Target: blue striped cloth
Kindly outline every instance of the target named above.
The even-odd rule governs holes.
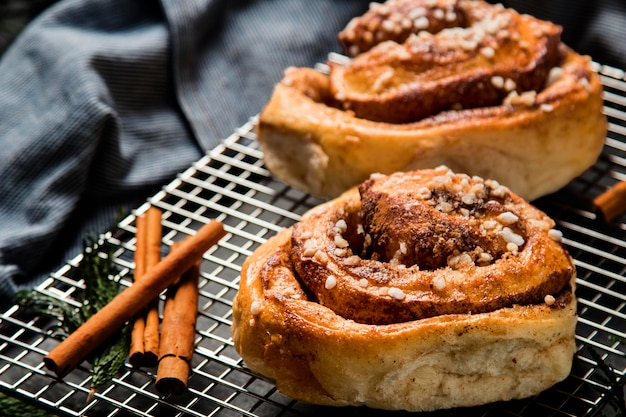
[[[260,111],[287,65],[310,66],[326,58],[328,51],[341,51],[335,36],[352,16],[363,13],[369,3],[361,0],[276,0],[268,1],[200,0],[65,0],[56,3],[28,25],[0,59],[0,302],[7,303],[16,289],[33,286],[81,250],[83,239],[111,228],[121,211],[131,210],[255,114]]]

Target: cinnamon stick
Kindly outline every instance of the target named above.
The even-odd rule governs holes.
[[[144,363],[144,353],[145,349],[144,344],[145,316],[142,312],[135,317],[131,334],[131,339],[129,351],[129,360],[130,364],[136,367],[141,367]],[[146,269],[145,264],[145,257],[146,247],[145,243],[146,227],[146,219],[145,215],[137,216],[136,223],[136,247],[134,255],[135,268],[134,269],[134,280],[136,281],[144,275]]]
[[[144,366],[151,367],[156,366],[158,361],[159,337],[159,321],[158,298],[155,298],[148,304],[146,313],[144,333]],[[162,228],[161,222],[162,212],[155,207],[150,207],[146,213],[146,250],[145,257],[146,271],[151,269],[161,261],[161,250]]]
[[[619,182],[595,198],[593,202],[595,209],[606,222],[610,222],[626,211],[626,180],[624,180]]]
[[[199,229],[196,234],[189,238],[184,240],[179,250],[170,253],[153,268],[145,273],[142,279],[125,289],[108,304],[90,318],[43,358],[44,365],[53,372],[62,377],[83,360],[98,346],[131,319],[153,299],[172,284],[200,258],[207,250],[218,242],[226,233],[221,222],[213,220]]]
[[[159,327],[158,298],[151,301],[148,305],[145,312],[140,313],[135,319],[131,335],[131,342],[129,354],[129,362],[136,367],[151,367],[156,366],[158,359]],[[152,206],[142,215],[137,218],[136,225],[137,230],[136,235],[135,268],[134,277],[135,281],[139,280],[145,273],[160,261],[161,255],[161,247],[162,227],[161,223],[162,213],[158,208]]]
[[[163,396],[180,395],[186,391],[194,348],[198,301],[198,287],[200,271],[200,262],[198,261],[188,270],[184,273],[179,282],[168,288],[164,309],[159,350],[159,360],[156,384],[157,391]],[[178,250],[178,245],[173,245],[171,250]]]

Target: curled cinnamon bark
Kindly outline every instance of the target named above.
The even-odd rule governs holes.
[[[144,355],[145,347],[144,342],[145,320],[145,312],[142,311],[133,319],[128,359],[130,364],[136,367],[140,367],[144,366]],[[136,232],[135,236],[136,240],[134,256],[135,267],[134,270],[134,280],[140,279],[144,274],[146,269],[145,262],[145,257],[146,247],[145,243],[146,227],[146,215],[136,217]]]
[[[159,302],[158,298],[154,298],[149,304],[146,309],[144,335],[144,366],[152,367],[157,365],[158,361],[159,343],[159,327],[160,323],[158,306]],[[148,271],[156,266],[161,260],[161,252],[162,226],[161,221],[162,213],[157,207],[151,207],[146,214],[147,218],[146,243],[146,251],[145,255],[146,271]]]
[[[200,260],[189,269],[185,272],[177,283],[168,288],[164,306],[162,328],[160,340],[156,387],[160,394],[164,396],[183,394],[187,389],[188,380],[194,348],[199,292],[198,286],[200,273]],[[180,246],[178,242],[172,245],[172,251],[178,250]]]
[[[626,180],[617,183],[598,196],[593,200],[593,204],[596,210],[604,221],[611,222],[620,215],[626,211]]]
[[[159,322],[158,299],[153,299],[145,310],[134,319],[129,354],[129,362],[136,367],[151,367],[156,365],[158,360],[159,336]],[[161,261],[161,246],[162,228],[161,221],[162,213],[157,207],[150,207],[147,212],[137,217],[136,226],[137,230],[136,241],[134,281],[141,280],[144,274]]]
[[[221,222],[213,220],[200,228],[195,235],[185,240],[179,250],[169,254],[153,268],[146,273],[143,278],[117,295],[114,299],[53,349],[43,359],[45,366],[61,378],[84,359],[105,340],[143,309],[152,300],[168,287],[176,282],[185,271],[189,270],[205,252],[219,241],[226,233]]]

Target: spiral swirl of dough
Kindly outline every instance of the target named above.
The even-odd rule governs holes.
[[[343,317],[364,323],[377,324],[395,323],[446,314],[479,313],[519,304],[525,305],[543,302],[547,295],[559,293],[570,281],[574,273],[574,266],[560,241],[551,219],[496,182],[454,173],[445,167],[436,169],[372,177],[355,190],[311,212],[293,228],[291,258],[298,278],[317,301]]]
[[[484,1],[450,0],[391,0],[354,19],[339,36],[348,50],[356,54],[345,62],[328,61],[329,74],[306,68],[288,68],[260,115],[257,136],[264,154],[264,162],[273,175],[292,186],[312,194],[333,197],[360,183],[376,172],[387,174],[446,165],[456,171],[497,180],[529,201],[558,190],[593,164],[602,150],[607,130],[607,120],[603,113],[602,83],[589,57],[578,54],[561,42],[559,26]]]

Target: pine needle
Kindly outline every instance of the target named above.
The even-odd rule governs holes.
[[[32,417],[52,417],[55,415],[43,410],[35,405],[10,396],[0,392],[0,416],[9,416]]]
[[[104,245],[104,241],[96,242],[87,239],[84,243],[83,258],[79,266],[79,271],[85,283],[85,295],[83,303],[80,308],[72,308],[68,303],[35,291],[21,291],[16,294],[16,301],[39,314],[59,319],[59,329],[69,335],[90,317],[116,297],[120,290],[120,284],[113,278],[119,273],[114,263],[113,247]],[[92,363],[92,371],[91,390],[86,402],[91,400],[97,388],[110,381],[124,364],[128,354],[130,339],[130,326],[126,326],[110,338],[87,359]]]
[[[113,378],[124,364],[128,356],[129,350],[131,330],[130,326],[126,326],[116,335],[115,335],[99,349],[96,353],[93,361],[92,376],[90,391],[86,403],[90,402],[98,387],[113,379]]]

